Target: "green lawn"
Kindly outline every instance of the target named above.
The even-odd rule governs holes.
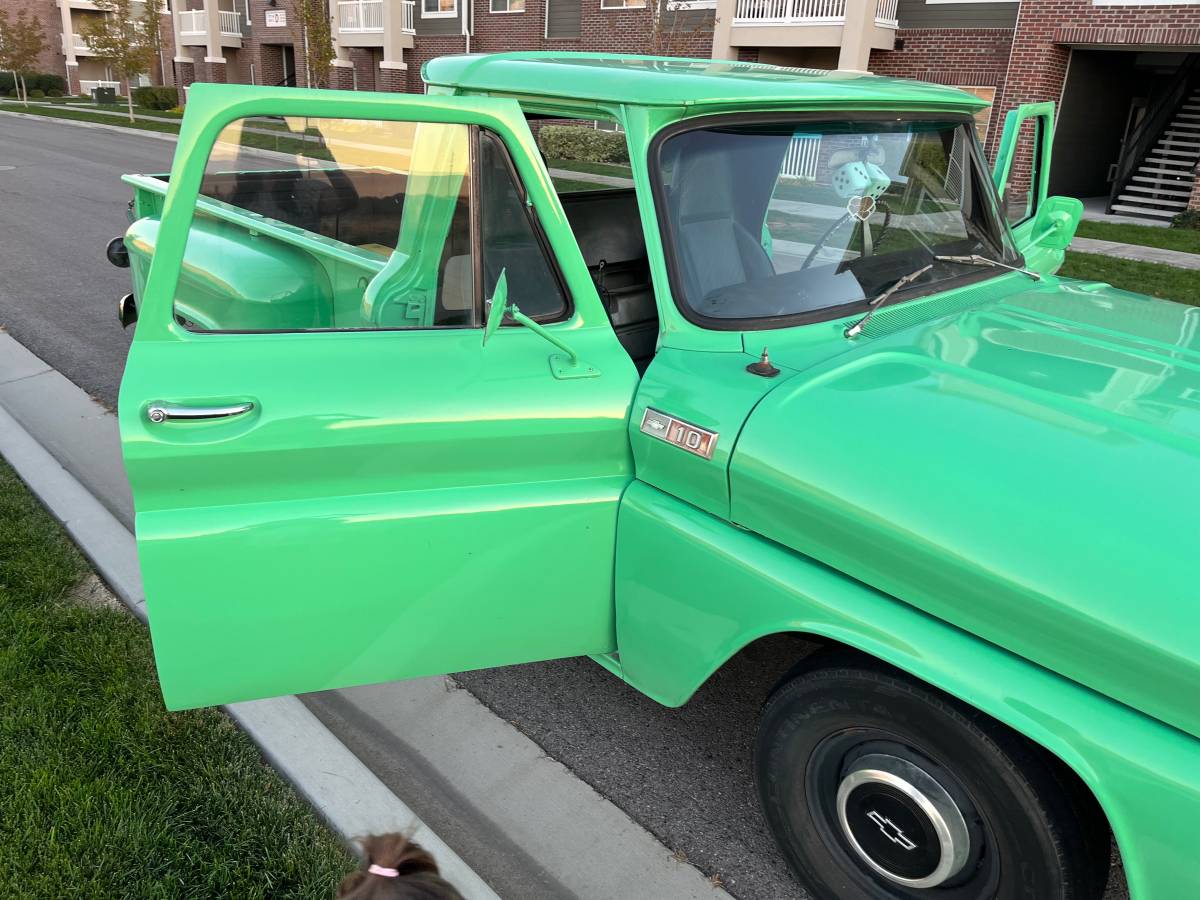
[[[1178,228],[1167,228],[1129,224],[1100,222],[1084,220],[1079,223],[1077,235],[1083,237],[1200,254],[1200,229]]]
[[[0,734],[0,896],[56,900],[66,897],[295,897],[328,898],[353,861],[340,842],[260,756],[253,743],[218,710],[166,713],[158,690],[147,631],[127,611],[80,598],[76,587],[89,570],[77,551],[6,464],[0,461]]]
[[[630,165],[586,162],[584,161],[550,158],[545,161],[548,168],[569,170],[576,172],[627,178],[632,178]]]
[[[176,134],[180,127],[174,123],[139,120],[131,124],[127,119],[62,105],[31,104],[29,108],[16,103],[0,104],[0,110],[25,113],[47,117],[99,123],[135,129]]]
[[[1166,265],[1119,259],[1096,254],[1090,254],[1068,251],[1064,265],[1058,274],[1074,278],[1103,281],[1124,289],[1193,305],[1200,306],[1200,272],[1193,270],[1185,270]]]

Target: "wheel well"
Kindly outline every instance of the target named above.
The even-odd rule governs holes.
[[[967,702],[911,673],[854,647],[822,635],[804,632],[783,632],[763,636],[745,645],[720,668],[733,664],[766,665],[766,671],[779,673],[771,687],[763,696],[764,702],[785,684],[804,672],[827,667],[869,667],[918,681],[927,689],[968,707],[995,727],[1018,735],[1050,769],[1087,829],[1091,840],[1101,845],[1107,842],[1119,863],[1120,849],[1104,809],[1089,786],[1067,762],[1043,745]],[[785,666],[779,656],[792,652],[791,662]]]

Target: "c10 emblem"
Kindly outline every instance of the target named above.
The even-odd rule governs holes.
[[[711,459],[716,445],[718,434],[699,427],[652,408],[647,408],[644,414],[640,429],[644,433],[669,443],[705,459]]]

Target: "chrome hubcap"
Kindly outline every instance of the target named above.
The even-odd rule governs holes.
[[[931,776],[912,762],[890,754],[874,753],[856,759],[839,784],[836,800],[838,818],[845,837],[855,852],[873,871],[895,883],[914,888],[936,887],[955,877],[966,864],[971,848],[970,836],[963,814],[948,792]]]

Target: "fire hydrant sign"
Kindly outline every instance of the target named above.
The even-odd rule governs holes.
[[[267,10],[265,13],[265,25],[268,27],[286,27],[287,23],[286,10]]]

